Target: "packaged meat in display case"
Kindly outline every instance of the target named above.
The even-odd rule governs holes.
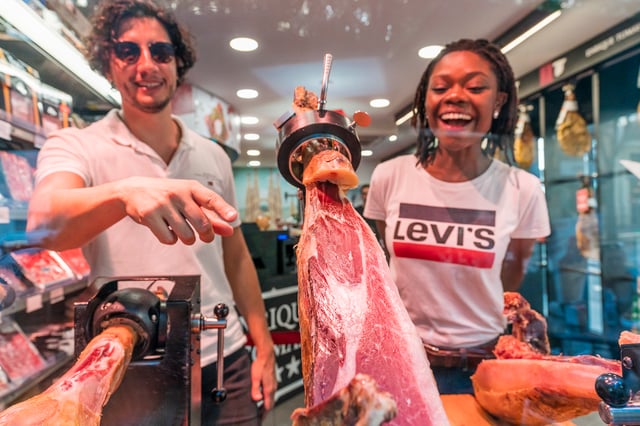
[[[0,164],[2,168],[2,174],[6,188],[7,196],[14,200],[28,202],[32,195],[34,184],[34,169],[26,158],[20,155],[6,151],[0,151]]]
[[[25,249],[10,253],[12,257],[20,267],[22,274],[32,283],[40,289],[45,289],[53,285],[70,283],[76,279],[74,274],[68,265],[61,259],[57,253],[52,251],[39,249]]]
[[[79,279],[85,278],[89,275],[90,271],[90,267],[83,254],[80,248],[71,249],[59,252],[55,252],[71,269],[76,276],[76,279],[81,280]]]
[[[8,378],[9,382],[18,384],[43,370],[47,365],[44,359],[30,340],[22,331],[15,321],[4,317],[0,326],[0,368]]]
[[[29,289],[33,288],[33,286],[21,279],[19,275],[18,266],[12,261],[10,256],[5,256],[0,259],[0,282],[4,282],[13,288],[17,295],[21,295],[27,293]]]

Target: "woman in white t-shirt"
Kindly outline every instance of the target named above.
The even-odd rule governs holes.
[[[412,124],[419,130],[416,154],[404,155],[379,164],[373,172],[364,216],[374,220],[389,252],[391,270],[399,291],[424,343],[441,393],[473,393],[470,378],[480,360],[490,357],[497,338],[504,331],[503,292],[518,290],[536,241],[550,234],[547,208],[540,182],[534,175],[494,159],[493,153],[497,148],[510,159],[517,112],[517,96],[513,71],[499,47],[485,40],[462,39],[448,45],[427,67],[416,91]]]

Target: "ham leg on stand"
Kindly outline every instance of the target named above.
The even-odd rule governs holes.
[[[551,355],[546,321],[519,293],[504,292],[504,313],[508,321],[512,326],[512,334],[501,336],[494,350],[497,359],[482,361],[471,378],[473,383],[476,400],[482,408],[501,420],[518,425],[547,425],[551,423],[567,421],[579,416],[585,415],[598,409],[600,398],[595,391],[595,381],[601,375],[607,373],[617,373],[621,371],[621,362],[590,355],[567,356],[561,355]]]
[[[0,413],[0,425],[43,426],[73,425],[84,426],[96,426],[100,424],[102,409],[121,382],[132,355],[138,336],[131,327],[124,325],[113,325],[92,339],[82,352],[73,366],[44,392],[27,400],[12,406]]]
[[[397,425],[444,426],[449,424],[421,341],[392,280],[385,256],[371,229],[355,210],[344,194],[344,189],[357,186],[357,178],[348,159],[337,151],[327,150],[314,155],[304,170],[303,181],[306,191],[303,230],[297,250],[299,293],[299,314],[301,334],[303,375],[306,409],[298,409],[293,413],[294,424],[322,424],[295,422],[318,411],[313,407],[323,403],[349,385],[356,374],[365,374],[374,379],[380,390],[391,395],[397,406],[397,416],[389,423]],[[365,421],[367,410],[372,404],[366,402],[354,410],[361,410],[358,425],[379,424]],[[350,406],[350,402],[344,402],[340,406]]]

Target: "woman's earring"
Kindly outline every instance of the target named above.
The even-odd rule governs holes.
[[[499,117],[499,110],[495,110],[493,114],[493,118],[496,119]]]

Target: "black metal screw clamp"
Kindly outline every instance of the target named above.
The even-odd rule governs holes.
[[[640,390],[640,344],[625,344],[620,347],[622,370],[622,376],[612,373],[603,374],[596,379],[595,390],[602,400],[599,407],[599,415],[604,422],[613,426],[624,426],[640,425],[640,401],[638,397]]]
[[[216,320],[202,316],[198,319],[196,328],[198,332],[203,330],[214,329],[218,329],[217,358],[217,386],[211,392],[212,399],[216,403],[222,403],[226,398],[227,392],[223,384],[224,362],[224,330],[227,326],[227,322],[226,318],[229,313],[229,309],[227,305],[223,303],[218,303],[214,308],[213,314]]]

